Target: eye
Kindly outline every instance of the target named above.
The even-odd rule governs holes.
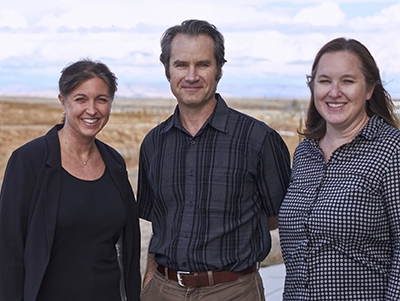
[[[98,102],[103,103],[107,103],[108,101],[108,99],[106,98],[98,98]]]
[[[326,79],[320,79],[319,78],[318,83],[323,84],[329,84],[330,82],[330,80]]]
[[[350,79],[345,79],[342,81],[346,84],[350,84],[354,83],[354,80]]]
[[[180,63],[175,63],[175,67],[180,68],[186,67],[186,63],[182,62],[178,62]]]

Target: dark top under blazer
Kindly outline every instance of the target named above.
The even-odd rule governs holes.
[[[56,125],[47,134],[28,143],[13,152],[7,166],[0,196],[0,300],[15,301],[35,301],[48,263],[56,226],[57,211],[61,188],[61,162],[60,147],[57,132],[64,125]],[[121,155],[109,146],[96,139],[96,144],[116,186],[121,193],[128,216],[127,223],[124,229],[122,250],[125,286],[128,300],[139,300],[141,280],[140,271],[140,235],[138,215],[135,199],[127,174],[125,163]]]

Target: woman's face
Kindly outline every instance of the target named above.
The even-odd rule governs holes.
[[[59,97],[65,117],[64,129],[72,132],[69,133],[79,138],[94,138],[103,128],[107,124],[111,110],[112,100],[109,93],[109,89],[106,83],[101,79],[97,77],[94,77],[83,82],[76,88],[65,98],[61,94]]]
[[[358,57],[353,53],[346,51],[340,51],[336,52],[329,52],[322,55],[318,64],[313,88],[314,96],[314,102],[319,114],[325,119],[328,131],[331,127],[342,131],[363,122],[367,116],[366,109],[366,102],[371,98],[374,88],[367,87],[365,78],[361,70],[361,63]]]

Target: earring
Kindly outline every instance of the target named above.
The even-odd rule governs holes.
[[[65,115],[66,114],[63,110],[62,113],[62,115]]]

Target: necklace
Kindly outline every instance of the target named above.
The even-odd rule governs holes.
[[[87,163],[91,158],[93,154],[93,153],[89,155],[87,159],[83,161],[82,160],[69,146],[66,140],[63,140],[65,145],[70,152],[71,153],[80,161],[81,161],[83,165],[86,165]],[[90,151],[89,152],[90,154]]]

